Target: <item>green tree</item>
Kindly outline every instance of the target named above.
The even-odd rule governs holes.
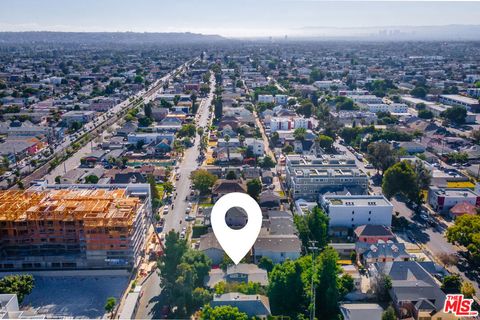
[[[429,110],[422,110],[418,111],[418,117],[424,119],[430,119],[434,118],[434,114]]]
[[[116,304],[116,299],[113,297],[109,297],[106,301],[104,308],[107,313],[111,313],[114,309]]]
[[[179,275],[179,266],[182,262],[183,255],[187,252],[187,246],[186,241],[182,240],[177,232],[171,230],[165,237],[164,253],[159,259],[158,263],[160,279],[161,279],[161,286],[166,299],[167,304],[171,306],[175,306],[175,290],[177,285],[176,282]]]
[[[26,296],[30,294],[34,288],[35,282],[34,277],[29,274],[24,274],[20,275],[8,275],[0,279],[0,294],[17,294],[18,302],[21,304]]]
[[[202,288],[198,287],[193,290],[192,297],[192,308],[193,310],[197,310],[199,309],[203,306],[207,304],[211,301],[212,301],[213,297],[212,292],[211,294],[209,290]]]
[[[460,276],[455,274],[451,274],[453,275],[448,275],[443,278],[441,288],[446,294],[454,294],[459,293],[461,292],[462,282]]]
[[[274,147],[278,144],[280,138],[278,132],[273,132],[270,137],[270,141],[273,148]]]
[[[352,276],[348,274],[342,274],[342,276],[338,278],[338,288],[340,297],[342,298],[353,290],[355,286],[354,284],[354,280]]]
[[[395,163],[396,159],[395,152],[388,143],[384,142],[375,142],[368,145],[367,150],[367,159],[373,166],[377,171],[377,172],[381,170],[383,174],[391,166]]]
[[[319,313],[328,315],[326,318],[331,318],[338,312],[339,288],[339,283],[338,278],[339,270],[337,265],[338,255],[336,251],[331,247],[327,246],[324,251],[320,255],[319,287],[321,289],[317,291],[317,302]]]
[[[471,282],[467,281],[464,281],[462,284],[461,289],[461,293],[467,298],[472,298],[474,297],[476,292],[474,287]]]
[[[412,201],[419,203],[420,199],[420,193],[419,186],[417,183],[417,178],[415,173],[411,165],[407,161],[403,161],[393,165],[389,169],[385,171],[382,184],[382,190],[385,196],[389,199],[398,194],[402,194]]]
[[[88,184],[94,184],[98,183],[99,179],[96,175],[87,175],[89,176],[85,177],[85,183]]]
[[[266,257],[262,257],[259,261],[258,266],[263,269],[267,271],[269,273],[273,270],[274,266],[274,264],[273,262],[270,258]]]
[[[237,307],[227,306],[218,306],[213,309],[210,305],[206,305],[200,313],[200,320],[248,320],[248,315],[245,313],[239,311]]]
[[[333,148],[333,146],[334,140],[330,137],[326,135],[320,134],[317,138],[318,143],[321,148],[327,151],[331,151]]]
[[[469,253],[471,259],[474,264],[479,265],[480,263],[480,215],[463,215],[456,218],[453,226],[449,227],[446,234],[448,241],[455,244],[459,244],[466,247]]]
[[[231,170],[227,173],[226,178],[228,180],[235,180],[237,179],[236,175],[234,171]]]
[[[215,99],[214,106],[215,107],[214,110],[215,118],[220,120],[223,114],[223,101],[221,96],[217,96]]]
[[[297,128],[296,130],[295,128],[293,135],[296,140],[300,140],[301,141],[305,140],[305,139],[307,132],[305,128]]]
[[[303,264],[301,259],[293,261],[287,259],[284,263],[275,265],[272,271],[269,275],[269,281],[268,294],[273,315],[274,314],[279,314],[295,318],[297,314],[306,310],[308,303],[306,293],[309,292],[304,290],[304,284],[302,276],[306,267]]]
[[[382,313],[382,316],[381,320],[397,320],[397,319],[394,308],[391,306],[390,306]]]
[[[202,169],[191,172],[191,177],[190,177],[194,188],[200,192],[202,194],[207,194],[215,183],[218,177],[214,175],[206,170],[200,170]]]
[[[422,161],[416,161],[413,165],[414,171],[415,171],[416,183],[418,186],[420,190],[425,190],[429,188],[431,181],[432,176],[430,172],[426,167]]]
[[[463,124],[465,123],[465,119],[467,115],[467,111],[466,108],[458,106],[454,106],[454,107],[449,108],[441,113],[440,116],[454,123],[459,124]]]
[[[191,124],[185,124],[187,125],[183,125],[179,131],[178,130],[177,136],[181,138],[182,137],[194,137],[196,133],[196,129],[195,125]]]
[[[266,155],[262,160],[260,164],[261,168],[266,169],[274,168],[275,167],[275,163],[270,156]]]
[[[194,287],[202,287],[204,278],[207,276],[211,268],[212,262],[210,258],[202,252],[197,250],[189,250],[182,256],[182,262],[187,264],[193,267],[195,274],[195,278]]]
[[[410,94],[415,97],[418,98],[425,98],[428,92],[428,91],[425,87],[421,86],[416,86],[415,88],[411,90]]]
[[[319,248],[323,248],[327,245],[328,235],[328,228],[329,218],[320,207],[316,206],[313,210],[309,212],[304,215],[295,215],[294,220],[296,227],[298,231],[299,237],[302,242],[304,248],[308,248],[310,246],[309,241],[317,241],[317,245]]]
[[[152,117],[152,104],[150,103],[148,103],[144,105],[144,112],[146,117],[151,119]]]
[[[258,200],[258,196],[259,196],[262,190],[262,185],[260,180],[258,179],[253,179],[247,182],[247,193],[253,198],[257,200]]]

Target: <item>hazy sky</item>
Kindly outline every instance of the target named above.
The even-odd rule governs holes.
[[[363,1],[282,0],[118,0],[0,0],[0,31],[24,31],[37,30],[60,31],[117,31],[162,32],[187,31],[237,37],[242,36],[294,35],[304,32],[301,28],[314,26],[348,28],[354,27],[387,26],[469,24],[480,24],[480,2],[443,1],[439,2],[429,1],[418,2],[410,1]]]

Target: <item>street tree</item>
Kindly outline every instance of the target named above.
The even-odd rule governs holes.
[[[475,288],[474,287],[471,282],[467,281],[464,281],[462,284],[461,288],[461,292],[464,296],[466,298],[472,298],[475,296],[476,292]]]
[[[328,228],[329,218],[320,207],[316,206],[309,212],[303,215],[294,215],[294,221],[304,248],[308,248],[310,245],[309,241],[317,241],[317,247],[322,248],[326,246],[328,238]]]
[[[394,151],[388,143],[384,142],[374,142],[369,144],[367,148],[367,159],[377,171],[382,171],[384,174],[386,170],[396,162],[396,156]]]
[[[400,194],[405,195],[408,199],[417,203],[420,201],[420,191],[419,187],[417,183],[417,178],[415,173],[411,165],[406,161],[402,161],[395,164],[385,171],[382,184],[382,190],[385,196],[390,199],[394,196]]]
[[[453,274],[452,275],[448,275],[443,278],[441,288],[446,294],[456,294],[461,292],[462,281],[459,275]]]
[[[191,177],[190,177],[194,188],[199,191],[203,195],[208,193],[211,189],[215,183],[218,177],[214,175],[206,170],[199,169],[199,170],[194,171],[191,173]]]
[[[253,198],[257,200],[262,190],[262,186],[261,181],[257,178],[258,179],[253,179],[247,182],[247,193]]]
[[[440,116],[454,123],[459,124],[464,124],[467,115],[467,111],[466,108],[458,106],[454,106],[452,107],[447,109],[440,114]]]
[[[273,168],[275,167],[275,163],[269,155],[266,155],[262,160],[260,163],[260,166],[264,169],[268,169]]]
[[[108,298],[107,299],[104,308],[106,312],[110,314],[114,309],[116,304],[116,299],[114,297],[110,297]]]
[[[247,320],[249,319],[247,314],[239,311],[237,307],[227,306],[218,306],[213,309],[210,305],[206,305],[200,312],[200,320]]]

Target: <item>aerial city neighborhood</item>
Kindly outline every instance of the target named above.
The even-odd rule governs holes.
[[[480,270],[480,47],[470,42],[432,42],[352,43],[271,41],[238,43],[194,35],[184,43],[117,46],[101,39],[90,42],[74,38],[49,40],[54,34],[25,34],[26,40],[17,44],[5,34],[0,49],[0,312],[2,319],[91,318],[132,319],[327,319],[361,320],[399,319],[432,320],[461,319],[443,309],[448,294],[461,294],[474,300],[473,309],[478,311]],[[259,203],[263,219],[260,234],[245,258],[237,266],[227,257],[212,231],[210,216],[216,200],[232,192],[247,193]],[[231,208],[225,222],[233,229],[241,229],[248,221],[243,209]]]

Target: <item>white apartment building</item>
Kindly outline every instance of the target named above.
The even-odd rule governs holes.
[[[366,105],[369,112],[377,113],[380,112],[389,112],[389,106],[388,104],[380,103],[368,103]]]
[[[253,153],[257,156],[263,156],[265,152],[264,143],[261,139],[248,138],[246,139],[245,140],[245,144],[248,148],[252,148]]]
[[[297,117],[293,119],[293,127],[294,129],[301,128],[310,129],[311,127],[311,123],[310,119],[299,117]]]
[[[318,196],[327,192],[338,191],[342,191],[347,188],[359,194],[365,194],[367,189],[368,181],[367,175],[356,166],[355,159],[347,158],[343,156],[331,155],[325,155],[318,157],[307,155],[287,155],[286,160],[286,183],[294,199],[318,200]]]
[[[383,102],[382,98],[380,98],[374,95],[349,95],[348,97],[354,101],[355,103],[370,104],[382,104]]]
[[[289,130],[292,129],[292,124],[290,119],[286,118],[281,118],[277,117],[275,118],[271,118],[270,123],[270,128],[271,132],[281,131],[285,130]]]
[[[400,103],[393,103],[388,106],[389,110],[389,112],[394,113],[408,113],[408,107],[406,104]]]
[[[468,111],[471,111],[476,112],[476,110],[480,109],[480,102],[476,99],[460,95],[454,94],[447,94],[443,95],[440,95],[439,100],[442,103],[453,106],[461,106],[465,107]]]
[[[288,95],[276,95],[275,98],[275,103],[278,104],[282,105],[286,105],[288,101]]]
[[[275,99],[273,95],[259,95],[258,98],[258,102],[261,103],[274,103],[275,101]]]
[[[353,195],[342,196],[330,195],[328,196],[322,196],[320,202],[326,213],[330,217],[329,226],[332,227],[343,227],[354,228],[361,225],[382,225],[390,227],[392,218],[393,206],[383,195],[361,195],[357,196]]]

